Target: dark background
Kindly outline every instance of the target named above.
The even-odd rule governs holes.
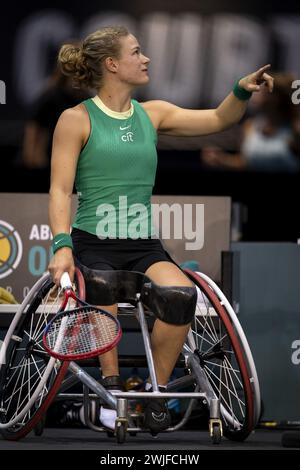
[[[171,18],[188,12],[200,15],[206,22],[216,14],[232,13],[256,20],[267,30],[273,17],[292,17],[299,18],[300,9],[296,2],[252,2],[248,4],[232,0],[223,1],[211,0],[160,1],[154,0],[150,2],[133,1],[125,3],[115,0],[107,2],[45,1],[42,5],[36,1],[31,0],[17,5],[11,2],[1,6],[0,51],[0,79],[6,83],[6,105],[0,105],[0,192],[47,192],[49,188],[49,170],[28,170],[23,167],[20,160],[24,123],[31,103],[22,96],[22,82],[24,70],[19,68],[18,43],[20,32],[27,25],[29,20],[49,12],[64,15],[72,24],[73,31],[82,31],[82,25],[93,15],[116,11],[128,14],[137,24],[148,15],[154,12],[164,12]],[[159,163],[154,194],[218,195],[228,195],[241,204],[242,240],[271,241],[295,241],[300,237],[299,216],[299,174],[210,170],[202,166],[200,158],[202,139],[181,139],[177,140],[165,138],[159,141]],[[270,54],[266,59],[272,62],[273,69],[280,69],[284,60],[284,50],[276,38],[271,34]],[[56,40],[45,42],[44,70],[45,76],[50,72],[53,65],[57,47]],[[203,93],[196,97],[192,107],[204,107],[214,104],[203,87]],[[236,128],[223,135],[225,145],[234,149]],[[160,92],[158,88],[152,99],[159,97]],[[300,73],[299,62],[294,69]],[[208,72],[206,83],[210,81]],[[143,98],[143,91],[138,98]],[[32,54],[36,53],[33,47]]]

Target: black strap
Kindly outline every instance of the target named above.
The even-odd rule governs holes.
[[[112,376],[108,376],[101,380],[103,381],[101,382],[104,387],[109,390],[124,390],[124,386],[122,381],[119,375],[116,375]]]

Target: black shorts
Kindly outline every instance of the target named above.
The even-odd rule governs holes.
[[[143,239],[99,239],[96,235],[74,228],[71,234],[73,242],[73,248],[74,255],[80,263],[91,269],[100,270],[120,270],[137,271],[143,273],[153,264],[160,261],[167,261],[177,265],[170,256],[164,249],[160,240],[155,238]]]

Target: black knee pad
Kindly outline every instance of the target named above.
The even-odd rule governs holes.
[[[189,323],[193,320],[195,312],[197,300],[197,292],[195,287],[177,286],[160,286],[153,283],[145,283],[141,293],[141,300],[147,307],[151,309],[155,316],[164,322],[176,325],[184,325]]]

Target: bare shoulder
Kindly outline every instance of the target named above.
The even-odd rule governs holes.
[[[159,129],[161,121],[163,120],[166,114],[177,108],[177,106],[173,105],[173,104],[166,101],[160,100],[151,100],[149,101],[140,103],[149,116],[153,124],[156,129]]]
[[[88,113],[84,105],[81,103],[74,107],[68,108],[62,112],[57,122],[56,131],[62,131],[72,135],[77,134],[84,142],[89,135],[90,131],[90,123]]]
[[[89,121],[89,119],[87,111],[85,107],[82,103],[80,103],[74,107],[65,109],[61,114],[58,122],[62,123],[66,126],[71,125],[83,125],[84,123]]]

